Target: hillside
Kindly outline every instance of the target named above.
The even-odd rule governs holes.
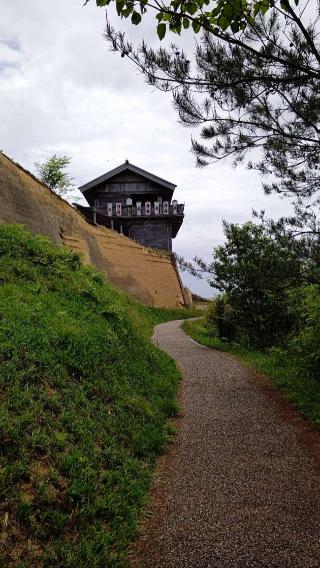
[[[0,317],[1,445],[0,468],[1,476],[0,495],[1,511],[0,564],[7,567],[90,566],[121,567],[123,551],[135,533],[139,512],[145,501],[152,474],[152,467],[156,455],[162,451],[170,435],[167,419],[177,413],[175,395],[179,376],[173,361],[153,346],[149,339],[154,322],[172,318],[178,313],[147,308],[114,289],[93,267],[82,265],[79,256],[70,250],[53,245],[44,237],[34,236],[21,227],[1,225],[0,230]]]

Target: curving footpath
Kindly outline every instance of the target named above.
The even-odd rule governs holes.
[[[129,556],[129,565],[133,568],[286,568],[320,567],[320,452],[319,433],[313,430],[265,379],[254,374],[232,356],[203,347],[196,343],[180,329],[180,322],[169,322],[156,327],[154,340],[160,347],[174,357],[183,372],[183,380],[180,395],[183,415],[179,420],[177,437],[166,455],[159,460],[156,479],[141,534]]]

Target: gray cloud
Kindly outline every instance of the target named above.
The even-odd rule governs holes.
[[[268,214],[275,216],[288,211],[288,203],[275,197],[267,198],[262,193],[260,180],[257,175],[241,167],[235,170],[228,164],[219,164],[200,170],[195,168],[194,159],[190,152],[190,131],[180,126],[169,96],[156,91],[146,84],[130,62],[110,53],[103,36],[105,18],[104,11],[96,8],[94,1],[83,9],[81,0],[35,0],[7,2],[2,0],[0,30],[0,148],[32,171],[34,162],[44,159],[53,152],[65,152],[74,156],[70,171],[78,186],[128,159],[134,163],[177,184],[177,199],[186,203],[186,219],[174,245],[178,253],[190,258],[197,254],[209,259],[214,246],[223,241],[221,218],[240,223],[250,218],[252,207],[266,209]],[[153,45],[157,44],[153,21],[136,28],[121,20],[121,28],[127,26],[130,38],[137,41],[142,35]],[[200,283],[187,276],[182,277],[195,291],[212,296],[212,290],[204,282]],[[193,39],[190,33],[183,41],[185,49],[192,49]],[[111,15],[117,26],[119,21]]]

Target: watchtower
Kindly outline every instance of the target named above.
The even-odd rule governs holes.
[[[184,205],[172,199],[176,185],[150,173],[130,163],[127,159],[124,164],[87,183],[79,188],[88,202],[89,207],[77,206],[89,221],[108,227],[131,238],[145,246],[172,251],[172,240],[177,234],[182,224],[184,216]]]

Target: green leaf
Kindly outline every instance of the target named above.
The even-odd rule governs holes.
[[[224,31],[228,28],[229,24],[229,23],[228,19],[224,16],[223,15],[219,17],[218,22],[217,22],[219,27]]]
[[[138,25],[141,21],[141,14],[137,13],[139,12],[134,11],[132,15],[131,20],[134,25]]]
[[[231,7],[230,4],[225,4],[224,8],[223,9],[223,15],[228,18],[231,18],[233,13],[232,5]]]
[[[192,23],[192,27],[194,32],[197,33],[200,31],[201,27],[200,23],[196,20],[195,19]]]
[[[188,18],[183,18],[183,27],[186,29],[188,29],[190,25],[190,22]]]
[[[116,0],[116,9],[119,16],[121,15],[123,9],[125,4],[125,0]]]
[[[267,12],[269,8],[265,6],[262,6],[261,8],[261,12],[263,15]]]
[[[193,15],[197,12],[198,8],[196,3],[192,2],[187,2],[185,5],[185,11],[192,15]]]
[[[231,29],[233,33],[237,33],[239,30],[239,26],[238,22],[231,22]]]
[[[210,11],[210,15],[213,17],[217,17],[220,13],[220,8],[217,7],[215,8],[214,9]]]
[[[262,0],[261,5],[261,10],[260,10],[262,14],[264,14],[269,10],[270,6],[270,5],[268,0]]]
[[[261,7],[261,3],[259,2],[257,2],[254,6],[253,13],[255,17],[260,11]]]
[[[159,23],[157,27],[157,33],[160,40],[161,40],[165,37],[166,33],[166,24],[162,23]]]
[[[105,6],[110,2],[107,0],[96,0],[96,2],[97,6],[101,7]]]
[[[122,16],[126,18],[133,12],[133,8],[132,6],[128,6],[128,7],[122,10]]]
[[[280,2],[280,6],[282,10],[287,11],[288,11],[288,7],[286,3],[284,2]]]

